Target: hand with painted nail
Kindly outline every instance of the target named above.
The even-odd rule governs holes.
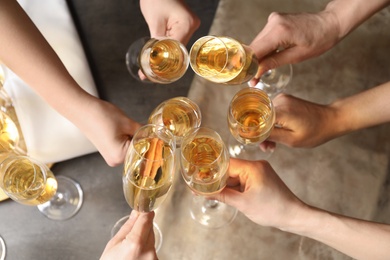
[[[133,210],[128,220],[111,240],[107,244],[105,249],[100,259],[103,260],[122,259],[133,260],[153,260],[158,259],[155,249],[155,239],[153,229],[153,220],[155,213],[153,212],[143,213]]]

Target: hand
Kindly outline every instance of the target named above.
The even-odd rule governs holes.
[[[140,0],[140,5],[142,13],[147,23],[152,37],[164,36],[175,39],[181,42],[185,45],[188,43],[192,35],[200,26],[200,19],[191,11],[183,0],[161,0],[157,1],[151,0]]]
[[[268,21],[263,29],[255,38],[250,45],[259,60],[259,71],[255,78],[251,82],[252,86],[257,85],[258,80],[265,71],[287,64],[294,64],[319,55],[330,49],[340,40],[339,35],[339,30],[336,17],[330,12],[322,12],[314,14],[308,13],[290,14],[274,13],[270,14]]]
[[[326,142],[334,138],[338,135],[335,124],[337,115],[337,110],[331,106],[315,104],[286,94],[280,94],[274,98],[273,103],[275,107],[276,115],[275,126],[266,142],[270,141],[283,144],[292,147],[304,147],[308,148],[317,146]]]
[[[155,241],[153,229],[153,224],[154,212],[144,213],[140,213],[134,210],[133,210],[130,215],[129,219],[127,221],[113,238],[108,242],[104,251],[100,259],[102,260],[107,259],[107,260],[116,259],[129,259],[127,260],[135,259],[139,260],[146,259],[158,259],[156,253],[154,246]]]
[[[123,162],[132,137],[136,131],[142,125],[126,116],[124,112],[114,105],[110,103],[94,97],[90,97],[91,101],[86,103],[83,98],[81,101],[83,105],[82,111],[77,113],[77,117],[73,119],[75,123],[87,137],[94,144],[109,166],[117,166]]]
[[[267,161],[248,161],[232,158],[230,160],[228,186],[213,198],[232,206],[236,208],[257,224],[264,226],[271,226],[280,228],[286,226],[288,221],[293,221],[297,211],[305,206],[289,189],[278,176]]]

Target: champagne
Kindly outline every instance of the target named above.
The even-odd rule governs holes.
[[[182,155],[184,159],[182,169],[184,178],[188,186],[195,192],[202,195],[208,195],[219,192],[225,187],[227,176],[226,172],[228,163],[226,152],[223,144],[208,136],[197,136],[189,143],[182,148]]]
[[[199,108],[197,105],[187,98],[183,97],[177,97],[168,100],[160,104],[151,114],[149,118],[149,123],[160,125],[163,125],[171,131],[175,137],[182,137],[190,130],[200,125],[201,116]]]
[[[240,91],[232,100],[228,117],[229,129],[233,136],[240,142],[244,144],[258,143],[264,141],[269,136],[273,126],[275,116],[272,104],[267,94],[260,90],[249,88]]]
[[[13,151],[17,146],[19,142],[19,133],[18,128],[14,122],[8,115],[3,112],[0,112],[0,154],[7,153]]]
[[[10,198],[22,204],[29,205],[38,205],[48,201],[55,195],[57,188],[57,182],[52,172],[45,167],[37,164],[26,157],[12,157],[14,158],[9,158],[2,162],[2,174],[1,185],[0,185]]]
[[[164,39],[162,40],[152,39],[146,43],[141,52],[140,59],[140,65],[141,69],[147,78],[148,77],[152,82],[156,78],[163,81],[167,82],[171,82],[180,78],[186,71],[188,67],[188,54],[184,46],[181,45],[178,41],[171,39]]]
[[[172,175],[174,168],[174,152],[171,147],[160,139],[156,138],[146,138],[138,141],[133,145],[133,152],[127,157],[125,165],[125,171],[123,175],[123,187],[126,200],[131,207],[136,210],[142,212],[147,212],[152,211],[158,207],[164,200],[172,184]],[[151,157],[150,152],[154,153],[154,157]]]
[[[258,68],[258,62],[252,50],[247,46],[229,37],[209,37],[205,36],[196,42],[191,49],[190,54],[190,63],[194,70],[198,75],[216,83],[237,84],[241,84],[247,82],[256,75]]]

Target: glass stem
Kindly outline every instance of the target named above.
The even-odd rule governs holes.
[[[216,208],[218,206],[219,202],[218,200],[206,200],[205,205],[207,208]]]

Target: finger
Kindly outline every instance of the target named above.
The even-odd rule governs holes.
[[[271,153],[275,150],[276,144],[275,142],[269,141],[267,138],[267,140],[259,144],[261,150],[264,152],[271,152]]]
[[[231,187],[234,187],[239,186],[240,184],[239,178],[234,178],[230,177],[227,179],[226,186],[233,188]]]
[[[241,171],[241,167],[242,161],[239,159],[234,158],[230,158],[229,163],[228,174],[229,172],[229,177],[238,179],[239,180],[240,175]]]
[[[166,21],[164,20],[161,21],[161,22],[158,20],[153,20],[153,23],[152,23],[148,26],[150,33],[151,38],[155,38],[166,37],[167,29],[166,25]]]
[[[132,241],[139,241],[142,245],[145,244],[150,236],[151,232],[153,232],[153,219],[155,214],[152,210],[152,212],[144,213],[140,213],[138,218],[133,227],[131,231],[126,237],[126,239],[128,239]]]
[[[213,195],[213,199],[215,199],[221,202],[236,208],[239,209],[242,202],[242,192],[238,191],[239,190],[229,188],[225,188],[219,193],[215,195],[215,198]]]
[[[292,130],[287,129],[283,128],[274,128],[267,140],[268,141],[272,142],[279,143],[287,144],[287,141],[290,137],[292,133]]]
[[[124,240],[126,236],[132,229],[139,216],[139,212],[138,211],[132,210],[130,215],[128,219],[123,225],[120,229],[114,236],[111,240],[113,244],[116,244]]]
[[[264,74],[264,72],[265,72],[271,69],[277,68],[284,65],[297,63],[306,59],[306,57],[302,55],[302,52],[300,47],[295,46],[293,47],[287,48],[282,51],[276,52],[264,57],[264,58],[260,60],[259,65],[258,73],[256,74],[256,78],[262,77],[260,76]]]

